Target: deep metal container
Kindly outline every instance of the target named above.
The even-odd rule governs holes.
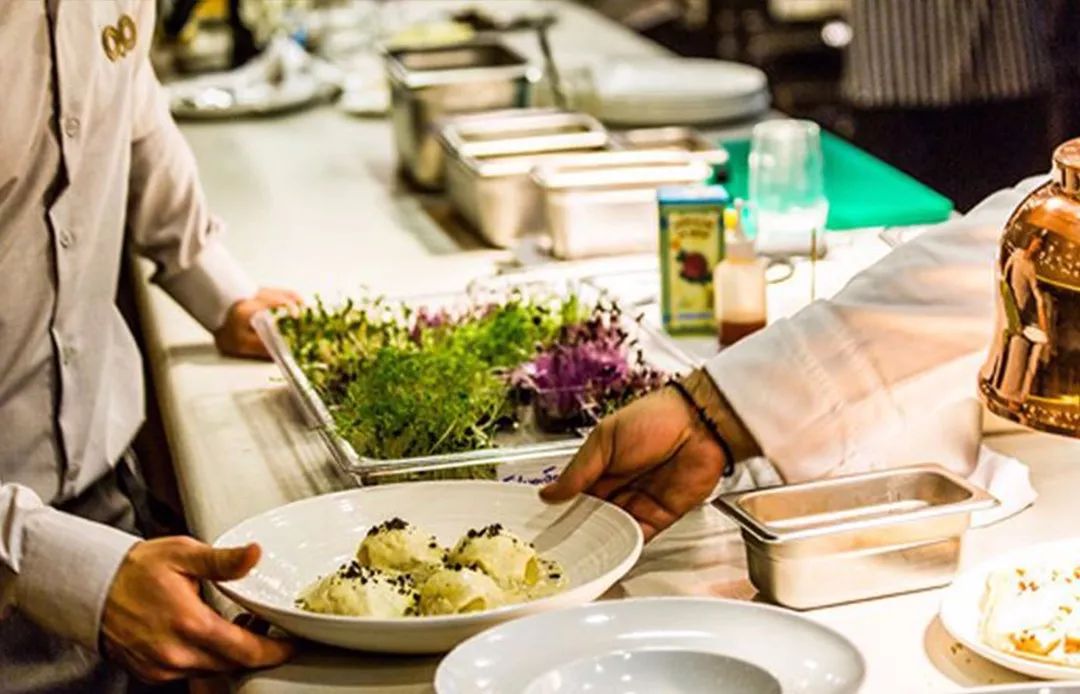
[[[969,527],[971,512],[995,506],[997,501],[983,490],[939,466],[929,464],[725,495],[716,500],[716,506],[740,524],[745,542],[750,579],[762,596],[773,602],[801,610],[941,586],[949,582],[957,570],[963,535]]]
[[[725,148],[709,139],[696,129],[680,126],[645,128],[611,133],[612,148],[616,149],[631,150],[668,150],[690,153],[694,157],[712,166],[715,181],[722,182],[727,179],[729,154]]]
[[[608,136],[603,126],[592,116],[549,109],[523,109],[516,111],[492,113],[490,117],[477,116],[453,121],[444,127],[441,136],[446,158],[446,189],[455,207],[486,241],[498,247],[509,248],[520,235],[543,230],[541,193],[529,175],[536,165],[575,153],[602,151],[607,146]]]
[[[423,188],[438,189],[441,184],[443,168],[442,149],[438,141],[438,126],[444,118],[457,114],[525,107],[529,103],[531,86],[540,76],[541,70],[496,39],[482,38],[465,43],[439,47],[390,49],[386,53],[386,71],[391,90],[391,117],[400,163],[413,182]]]
[[[532,174],[544,197],[545,225],[551,236],[553,256],[568,259],[617,254],[656,252],[659,243],[657,189],[669,185],[689,185],[704,182],[712,174],[709,166],[683,152],[649,150],[583,154],[537,167]]]

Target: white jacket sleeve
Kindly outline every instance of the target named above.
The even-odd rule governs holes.
[[[883,443],[901,433],[906,426],[976,393],[978,371],[990,343],[993,327],[993,279],[995,251],[1006,220],[1025,195],[1047,179],[1043,175],[992,195],[964,217],[945,224],[900,247],[856,277],[833,299],[819,302],[724,351],[705,365],[710,375],[786,481],[793,482],[879,467]]]
[[[91,650],[96,650],[102,613],[107,595],[119,565],[137,538],[114,528],[61,512],[44,504],[32,490],[21,485],[0,483],[0,618],[13,607],[43,628],[73,640]]]

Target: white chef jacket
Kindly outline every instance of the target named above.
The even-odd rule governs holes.
[[[96,647],[102,607],[114,573],[135,537],[50,508],[78,497],[109,473],[133,438],[143,418],[141,357],[114,303],[125,245],[156,262],[156,281],[209,329],[219,328],[232,302],[253,295],[255,288],[217,239],[220,224],[209,214],[192,155],[171,118],[148,58],[154,23],[152,0],[3,0],[0,4],[0,540],[0,609],[14,606],[38,624],[89,647]]]
[[[707,371],[780,474],[788,483],[876,469],[898,463],[933,462],[924,460],[896,460],[890,450],[917,431],[922,434],[946,417],[951,421],[935,433],[947,435],[957,406],[976,394],[979,369],[991,343],[994,324],[994,268],[998,242],[1008,218],[1027,193],[1049,179],[1042,175],[990,196],[968,214],[908,242],[857,276],[833,299],[819,302],[722,352],[706,364]],[[969,425],[977,436],[978,418],[970,418]]]

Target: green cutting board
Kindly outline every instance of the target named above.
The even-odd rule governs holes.
[[[896,226],[937,223],[946,220],[954,209],[952,201],[907,175],[837,136],[822,131],[822,139],[825,173],[825,190],[829,203],[828,230],[839,230],[881,226]],[[748,166],[749,140],[734,140],[722,142],[729,154],[728,179],[724,184],[733,198],[748,199]]]

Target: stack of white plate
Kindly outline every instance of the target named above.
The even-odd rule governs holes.
[[[590,65],[587,77],[574,86],[581,91],[575,95],[583,107],[605,122],[634,126],[695,124],[739,120],[759,114],[768,108],[770,100],[766,75],[760,70],[744,64],[704,59],[686,59],[662,57],[647,59],[618,59]]]

